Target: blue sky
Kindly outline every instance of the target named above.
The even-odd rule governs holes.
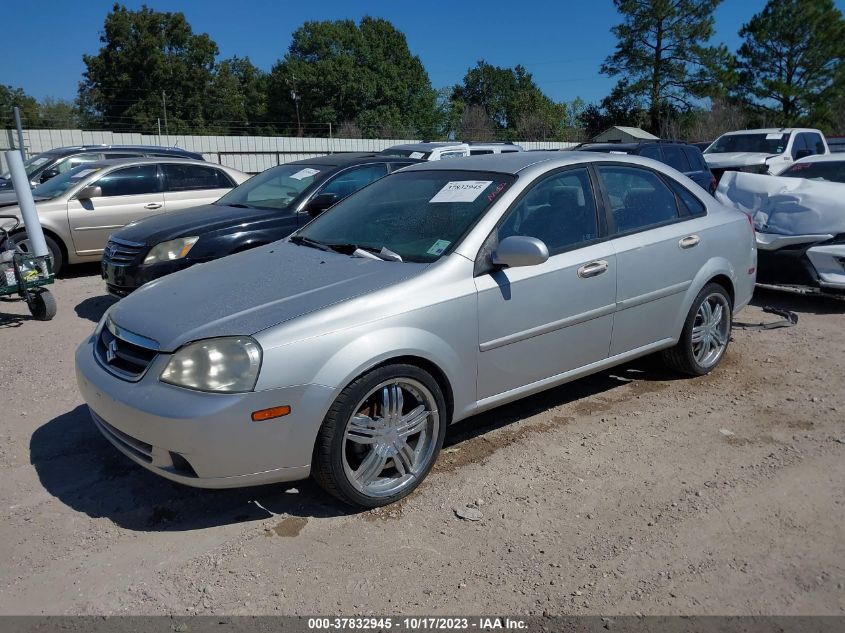
[[[338,1],[296,2],[277,0],[181,0],[147,0],[146,4],[159,11],[183,11],[195,32],[206,32],[219,44],[221,57],[246,56],[266,71],[286,52],[292,32],[305,21],[348,18],[357,20],[365,14],[386,18],[406,34],[411,52],[420,56],[436,89],[458,83],[468,68],[480,58],[499,66],[525,65],[543,91],[554,99],[568,101],[579,96],[587,101],[598,101],[608,93],[616,81],[600,75],[597,69],[616,44],[609,28],[621,21],[610,0],[547,0],[540,2],[453,0]],[[84,67],[81,55],[97,53],[103,20],[113,4],[111,0],[58,1],[2,0],[4,61],[0,65],[0,83],[19,87],[36,97],[74,98]],[[739,47],[739,28],[765,5],[765,0],[725,0],[716,12],[716,35],[713,41],[725,43],[732,51]],[[142,1],[128,0],[122,3],[131,8],[141,7]],[[845,0],[835,0],[838,7],[845,11]]]

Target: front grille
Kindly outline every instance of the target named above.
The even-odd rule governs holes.
[[[109,294],[118,298],[123,298],[129,295],[134,289],[132,288],[127,288],[108,283],[106,283],[107,291]]]
[[[158,354],[157,347],[153,341],[149,341],[121,330],[109,320],[103,328],[97,341],[95,353],[101,364],[108,370],[119,377],[130,380],[138,380]]]
[[[111,238],[107,244],[103,254],[103,261],[111,264],[115,266],[126,266],[135,262],[146,246],[142,243],[133,242],[116,238]]]
[[[91,414],[96,424],[101,427],[101,430],[115,440],[132,454],[148,463],[153,462],[153,449],[152,445],[132,437],[112,426],[91,410]]]

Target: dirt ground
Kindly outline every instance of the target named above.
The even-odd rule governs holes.
[[[845,301],[760,291],[739,321],[777,320],[759,307],[774,304],[798,312],[798,327],[768,331],[737,330],[726,360],[716,372],[701,379],[679,379],[648,358],[475,417],[452,428],[434,474],[409,498],[399,505],[371,512],[352,512],[327,497],[311,482],[229,491],[196,490],[169,483],[133,464],[97,434],[76,389],[72,354],[110,302],[94,268],[83,268],[55,284],[60,314],[50,323],[31,321],[24,304],[0,300],[0,614],[543,614],[844,614],[845,606]],[[458,519],[454,508],[469,505],[482,513],[480,521]]]

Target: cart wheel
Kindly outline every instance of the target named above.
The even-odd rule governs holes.
[[[29,292],[32,294],[32,300],[28,306],[33,317],[38,320],[45,321],[51,320],[57,314],[57,305],[55,299],[49,290],[42,288],[37,288]]]

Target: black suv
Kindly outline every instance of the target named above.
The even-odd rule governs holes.
[[[329,155],[288,163],[271,168],[249,179],[212,204],[170,214],[161,214],[131,223],[112,234],[103,254],[102,274],[110,294],[120,297],[125,296],[145,283],[195,264],[219,258],[282,239],[337,202],[387,174],[420,161],[415,159],[363,153]]]
[[[717,182],[704,159],[701,149],[692,144],[680,142],[659,140],[661,141],[644,141],[633,143],[585,143],[573,148],[580,151],[619,153],[637,155],[656,160],[670,166],[683,173],[711,194],[716,190]]]
[[[91,163],[107,159],[149,157],[182,158],[200,160],[204,160],[201,154],[174,147],[166,147],[135,145],[88,145],[58,148],[35,155],[26,160],[24,164],[31,186],[34,187],[58,175],[86,163]],[[13,190],[10,174],[5,173],[0,176],[0,192]]]

